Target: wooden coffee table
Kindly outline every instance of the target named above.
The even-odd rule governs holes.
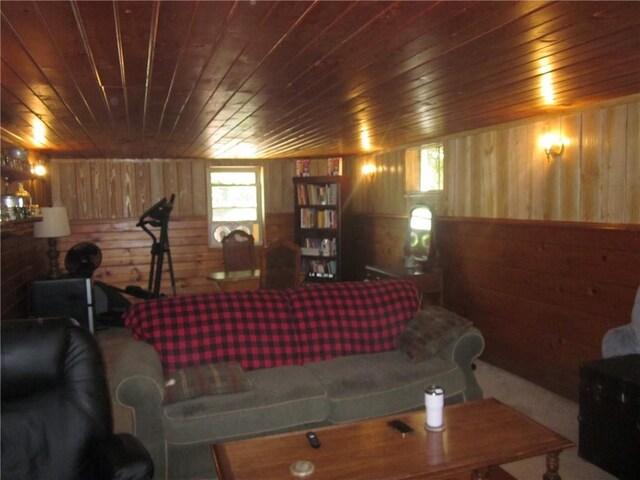
[[[562,449],[574,446],[572,442],[495,399],[487,399],[445,407],[445,431],[438,433],[428,432],[423,428],[425,417],[424,411],[408,413],[353,423],[314,429],[322,444],[317,450],[311,447],[303,431],[237,441],[213,445],[212,449],[219,479],[224,480],[273,480],[294,479],[289,467],[296,461],[305,460],[314,463],[314,472],[306,478],[311,480],[436,479],[486,479],[495,471],[503,473],[494,466],[546,453],[547,459],[543,480],[560,480],[558,456]],[[414,428],[414,432],[404,437],[386,425],[390,419],[400,419]]]

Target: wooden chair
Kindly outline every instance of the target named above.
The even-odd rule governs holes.
[[[222,243],[224,266],[226,273],[233,271],[248,270],[253,270],[256,268],[255,261],[255,254],[254,237],[242,230],[234,230],[227,235],[222,239]]]
[[[260,252],[260,260],[259,264],[260,272],[260,289],[285,289],[299,286],[301,277],[300,275],[301,263],[301,250],[299,246],[287,240],[277,239]]]

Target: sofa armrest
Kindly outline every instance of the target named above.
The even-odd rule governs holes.
[[[483,398],[482,391],[476,380],[473,370],[475,368],[473,364],[474,360],[480,356],[484,349],[485,344],[484,339],[480,331],[474,327],[470,327],[452,341],[439,350],[438,356],[454,363],[462,370],[465,376],[467,384],[467,388],[465,392],[465,401]]]
[[[155,472],[154,478],[165,479],[166,465],[165,440],[163,426],[163,417],[164,379],[161,363],[158,355],[152,346],[144,342],[131,338],[126,344],[121,355],[114,368],[113,382],[114,398],[121,405],[133,410],[133,433],[147,449],[152,458]]]

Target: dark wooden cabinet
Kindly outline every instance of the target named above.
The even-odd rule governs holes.
[[[295,241],[302,249],[301,271],[305,273],[305,281],[317,282],[338,281],[342,278],[342,217],[343,199],[347,186],[347,178],[340,176],[317,176],[313,177],[294,177],[294,201]]]
[[[580,365],[579,420],[579,456],[623,480],[637,479],[640,472],[640,354],[608,358],[589,362]]]

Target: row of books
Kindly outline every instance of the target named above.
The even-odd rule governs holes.
[[[328,257],[333,256],[337,256],[337,238],[305,238],[302,243],[301,250],[303,255],[314,256],[324,256]]]
[[[337,273],[337,261],[333,260],[303,260],[302,268],[306,273],[308,277],[323,278],[333,278]]]
[[[338,197],[338,184],[334,183],[334,184],[319,185],[311,184],[297,184],[297,199],[299,205],[336,205]]]
[[[300,208],[300,228],[337,228],[338,224],[338,212],[335,210],[322,210],[307,208]]]

